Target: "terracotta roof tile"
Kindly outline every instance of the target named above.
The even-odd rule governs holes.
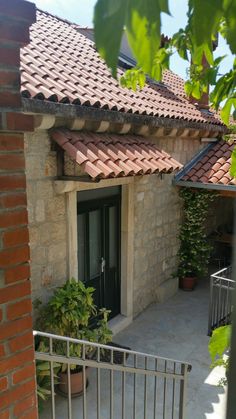
[[[169,173],[181,168],[182,165],[165,152],[160,150],[152,143],[142,137],[134,136],[106,134],[98,134],[87,132],[74,132],[67,130],[59,129],[52,131],[51,136],[67,153],[72,159],[82,166],[85,172],[89,174],[92,178],[107,178],[127,176],[142,175],[153,173]]]
[[[37,21],[31,28],[31,42],[21,50],[21,85],[22,95],[26,97],[57,102],[83,105],[123,112],[162,117],[180,119],[187,121],[201,122],[206,124],[223,125],[216,114],[201,111],[187,99],[184,90],[184,81],[178,76],[169,71],[165,71],[163,78],[163,83],[149,83],[140,91],[135,92],[121,87],[117,81],[112,77],[104,62],[99,56],[95,49],[93,42],[78,31],[75,25],[44,12],[37,11]],[[118,70],[118,76],[122,76],[122,70]]]
[[[178,178],[178,181],[198,182],[203,183],[231,185],[235,185],[235,180],[230,175],[231,155],[233,150],[236,145],[236,140],[230,142],[226,142],[222,140],[212,145],[207,147],[205,154],[201,156],[192,167],[190,161],[190,169],[188,170],[183,169],[183,175]]]

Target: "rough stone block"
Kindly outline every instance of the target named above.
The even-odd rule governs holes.
[[[58,221],[65,220],[66,216],[66,206],[65,197],[66,196],[62,195],[60,196],[54,196],[49,200],[48,201],[47,199],[45,212],[47,221]]]
[[[138,202],[143,201],[144,197],[144,192],[140,192],[138,193],[137,194],[137,200]]]
[[[26,157],[26,174],[28,179],[32,180],[41,179],[44,173],[44,167],[43,162],[41,156],[39,157],[40,156],[29,155],[27,159]]]
[[[45,219],[45,205],[44,200],[40,199],[38,200],[37,200],[35,208],[35,216],[36,222],[43,222]]]
[[[48,256],[49,262],[59,261],[63,259],[65,259],[64,258],[66,254],[66,242],[60,242],[62,243],[53,244],[49,247]]]
[[[50,177],[55,177],[57,174],[57,165],[56,154],[55,152],[51,152],[46,159],[44,167],[44,172],[45,176]]]

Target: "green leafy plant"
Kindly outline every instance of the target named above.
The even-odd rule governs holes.
[[[161,42],[161,27],[163,14],[170,15],[168,0],[97,0],[94,11],[95,42],[100,55],[104,58],[114,77],[117,77],[118,58],[122,36],[125,31],[129,45],[137,64],[136,68],[122,78],[122,85],[133,88],[142,87],[146,74],[156,80],[161,80],[163,70],[169,66],[169,59],[172,54],[177,53],[183,59],[189,62],[191,69],[189,73],[189,79],[186,83],[186,92],[197,99],[208,90],[208,86],[212,85],[211,101],[214,108],[218,109],[223,100],[224,102],[221,112],[222,119],[227,125],[231,111],[236,113],[236,59],[234,60],[230,70],[224,74],[220,74],[219,63],[224,60],[225,56],[214,59],[214,49],[218,33],[225,40],[234,58],[236,53],[236,0],[188,0],[187,24],[185,28],[179,28],[168,43],[163,46]],[[207,64],[208,68],[202,65],[204,59]]]
[[[228,128],[228,133],[223,136],[223,139],[228,142],[231,143],[231,142],[235,144],[236,134],[236,124],[230,124]],[[234,148],[231,155],[231,160],[230,175],[235,178],[236,176],[236,147],[234,147]]]
[[[206,219],[210,202],[214,201],[215,195],[208,191],[200,189],[198,190],[193,190],[189,188],[182,188],[180,191],[180,196],[183,201],[183,209],[184,213],[183,220],[180,230],[179,236],[180,242],[180,248],[178,254],[179,262],[178,269],[176,274],[180,279],[189,276],[194,276],[199,277],[206,274],[210,256],[211,246],[208,242],[205,231],[204,222]]]
[[[62,287],[57,288],[47,304],[40,307],[37,324],[37,328],[41,331],[68,337],[106,344],[112,340],[112,333],[108,327],[108,320],[109,310],[103,309],[97,310],[93,300],[94,288],[85,286],[83,282],[74,280],[73,278],[65,283]],[[81,357],[82,345],[75,343],[70,343],[69,348],[69,355],[75,357]],[[54,345],[54,349],[57,354],[66,354],[66,346],[65,342],[57,340]],[[70,366],[72,370],[78,369],[75,364]],[[87,353],[92,350],[92,347],[86,346]],[[62,372],[68,368],[66,364],[62,366]]]
[[[229,358],[226,354],[230,349],[230,342],[232,326],[227,324],[226,326],[222,326],[214,330],[210,339],[208,347],[212,362],[211,367],[212,369],[216,366],[223,366],[226,371],[226,376],[220,379],[219,385],[227,385],[227,373],[229,365]]]

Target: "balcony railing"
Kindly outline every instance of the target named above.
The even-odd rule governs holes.
[[[215,328],[231,323],[232,305],[232,292],[235,286],[235,280],[232,279],[232,268],[233,267],[229,266],[211,275],[210,290],[209,314],[208,321],[208,335],[210,335]]]
[[[192,367],[187,363],[124,349],[120,347],[103,345],[35,331],[34,335],[37,340],[43,339],[49,349],[45,352],[36,351],[35,355],[36,361],[48,361],[50,368],[51,387],[50,404],[48,402],[45,411],[40,417],[50,419],[158,419],[185,419],[185,410],[188,373]],[[71,390],[72,365],[80,366],[83,376],[83,390],[81,396],[74,399]],[[67,372],[66,386],[67,390],[66,399],[58,395],[58,386],[54,368],[58,364],[65,364]],[[75,344],[81,348],[81,356],[77,357],[70,356],[71,350],[75,348]]]

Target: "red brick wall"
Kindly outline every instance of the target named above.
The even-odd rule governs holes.
[[[35,381],[34,351],[33,346],[31,307],[31,296],[29,258],[27,205],[25,171],[24,144],[24,132],[33,130],[33,117],[21,114],[20,77],[19,69],[20,47],[29,42],[29,27],[35,20],[35,8],[33,4],[22,0],[0,0],[0,419],[15,418],[37,418],[37,411],[35,391],[36,386]]]

